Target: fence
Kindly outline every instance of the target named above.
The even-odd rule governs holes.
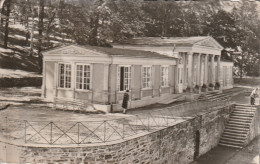
[[[60,121],[55,122],[41,121],[33,121],[25,120],[22,122],[10,120],[7,118],[0,123],[2,136],[10,140],[19,140],[26,143],[41,144],[66,145],[71,144],[80,144],[103,143],[120,140],[123,140],[142,133],[147,133],[171,126],[178,123],[191,118],[183,117],[176,117],[176,113],[183,111],[183,112],[190,111],[195,112],[203,110],[207,110],[214,107],[225,106],[230,103],[230,98],[221,98],[214,101],[195,101],[161,109],[147,112],[141,115],[133,115],[132,117],[119,119],[100,121],[68,121],[64,122]]]

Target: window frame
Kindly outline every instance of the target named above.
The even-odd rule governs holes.
[[[169,87],[169,65],[162,65],[160,68],[160,79],[161,79],[160,83],[161,87]],[[165,70],[162,68],[168,68],[166,70],[168,71],[166,72],[162,72]]]
[[[93,69],[92,64],[80,63],[76,63],[75,66],[75,90],[78,91],[83,91],[88,92],[92,90],[92,74],[93,70],[92,72]],[[88,77],[89,79],[89,89],[84,89],[84,77],[85,79],[84,74],[84,70],[85,72],[84,67],[85,66],[89,66],[89,70],[90,76]],[[78,68],[76,67],[81,66],[82,66],[83,70],[82,71],[82,78],[81,76],[82,82],[82,89],[78,88],[77,87],[77,83],[78,77],[77,72],[78,74]],[[88,84],[87,82],[86,84]]]
[[[142,78],[141,77],[142,81],[142,84],[141,85],[143,90],[148,90],[153,88],[153,69],[152,65],[144,65],[142,66],[142,70],[141,74]],[[151,74],[150,79],[150,84],[152,85],[144,87],[144,77],[145,79],[144,74],[144,68],[150,68],[150,76]],[[147,81],[146,84],[148,84]]]
[[[132,77],[132,65],[118,65],[117,68],[117,91],[120,92],[126,92],[124,91],[128,90],[130,91],[131,87]],[[127,77],[128,81],[127,79],[128,83],[128,87],[126,89],[125,87],[125,83],[122,85],[124,85],[123,88],[125,89],[121,90],[120,91],[121,79],[121,67],[124,67],[124,72],[126,67],[128,68],[128,79]],[[125,71],[124,74],[125,76]]]
[[[73,64],[71,63],[62,62],[58,62],[57,65],[57,88],[60,89],[72,89],[73,79],[72,79],[73,77],[73,73],[72,75],[73,69]],[[67,74],[66,70],[67,72],[66,68],[68,68],[65,66],[70,66],[70,87],[66,87],[67,83],[66,84],[67,77],[66,72]],[[61,86],[61,69],[60,65],[64,65],[64,69],[63,72],[64,76],[63,81],[64,79],[63,86],[62,88]]]

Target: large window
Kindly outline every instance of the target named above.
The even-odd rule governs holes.
[[[118,79],[117,78],[118,89],[120,91],[125,91],[130,89],[131,79],[131,66],[119,66],[118,69],[118,77],[117,75]]]
[[[169,67],[167,66],[162,66],[161,69],[161,86],[164,87],[169,85],[169,72],[168,74],[169,70]]]
[[[90,65],[79,65],[79,63],[76,67],[77,72],[76,73],[76,89],[83,90],[88,90],[90,89],[91,79],[91,69]]]
[[[58,87],[61,88],[71,88],[71,65],[69,64],[59,64],[59,68],[58,68],[59,70],[58,79],[59,77],[58,82]]]
[[[152,67],[150,66],[144,66],[142,72],[143,76],[142,74],[143,79],[142,77],[142,83],[143,89],[147,89],[152,88]]]

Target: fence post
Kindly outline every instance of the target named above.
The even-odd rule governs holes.
[[[80,137],[79,138],[80,133],[80,129],[79,125],[80,126],[78,121],[77,125],[78,123],[78,145],[79,143],[79,139]]]
[[[150,118],[148,114],[148,131],[150,131],[150,124],[149,121],[150,123]]]
[[[51,134],[50,132],[51,137],[50,141],[52,145],[52,136],[53,124],[52,126],[53,122],[50,122],[51,128]]]
[[[125,124],[124,126],[125,119],[123,117],[123,132],[122,136],[123,134],[123,138],[124,140],[124,136]]]
[[[105,139],[106,135],[106,121],[104,121],[104,142],[106,142],[106,137]]]
[[[25,138],[24,136],[25,140],[25,143],[27,143],[26,138],[27,134],[26,133],[27,128],[26,121],[25,119],[24,122],[25,128],[24,126],[25,130],[24,133],[25,131]]]

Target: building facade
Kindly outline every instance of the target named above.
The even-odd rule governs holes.
[[[177,77],[176,91],[180,93],[184,90],[188,88],[192,89],[196,86],[201,87],[204,83],[207,87],[211,84],[215,86],[218,82],[223,89],[232,88],[232,80],[227,81],[227,79],[233,79],[232,73],[230,74],[226,74],[226,66],[229,70],[233,66],[233,62],[221,62],[221,52],[223,48],[215,39],[209,36],[201,37],[185,37],[163,38],[152,37],[138,38],[127,40],[121,44],[116,45],[113,47],[128,49],[134,49],[148,51],[156,52],[162,54],[175,57],[179,59],[177,63]]]
[[[192,37],[190,38],[172,38],[168,39],[154,38],[143,38],[130,41],[126,44],[115,45],[116,48],[106,48],[87,46],[72,45],[53,49],[43,53],[43,81],[42,94],[44,98],[54,101],[56,97],[61,98],[78,99],[92,104],[97,108],[101,108],[107,111],[116,110],[120,110],[123,96],[126,90],[130,91],[130,97],[129,108],[135,108],[157,103],[166,99],[173,99],[179,96],[185,89],[191,91],[196,85],[200,87],[204,84],[207,85],[219,83],[222,87],[227,88],[232,87],[232,73],[227,73],[233,65],[229,62],[221,62],[220,59],[222,47],[211,37]]]

